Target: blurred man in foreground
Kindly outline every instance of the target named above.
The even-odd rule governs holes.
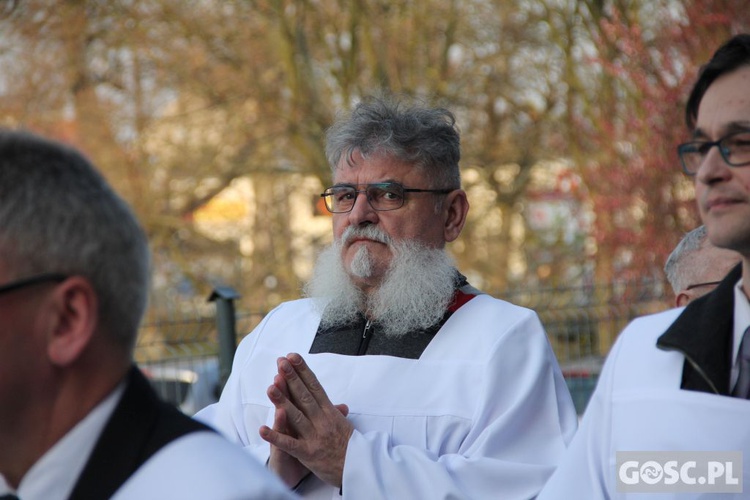
[[[71,149],[26,133],[3,130],[0,134],[0,496],[13,493],[24,500],[177,498],[184,499],[285,499],[294,496],[259,463],[219,435],[160,401],[133,362],[132,356],[138,328],[147,301],[149,258],[146,236],[127,205],[110,188],[87,160]]]
[[[687,305],[691,301],[712,291],[730,271],[734,267],[740,262],[740,256],[737,252],[714,246],[708,238],[705,226],[702,225],[686,234],[678,244],[668,258],[665,265],[665,273],[675,295],[675,306],[680,307]]]
[[[465,192],[460,188],[459,136],[450,111],[420,106],[404,107],[390,100],[374,99],[361,102],[349,116],[338,121],[328,133],[327,151],[335,183],[321,194],[333,216],[334,243],[321,254],[307,289],[309,298],[280,305],[240,344],[229,380],[219,402],[198,414],[258,456],[305,497],[357,499],[532,498],[551,474],[575,429],[577,415],[540,321],[533,312],[477,292],[458,271],[443,247],[460,235],[469,207]]]
[[[696,199],[701,217],[713,245],[738,252],[742,260],[712,292],[691,302],[687,307],[635,319],[619,337],[610,352],[578,432],[566,456],[539,498],[544,499],[594,499],[627,497],[669,499],[746,498],[750,476],[750,340],[750,252],[750,35],[738,35],[722,46],[702,69],[688,101],[686,116],[692,140],[677,147],[685,173],[695,177]]]

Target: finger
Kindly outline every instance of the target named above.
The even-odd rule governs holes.
[[[287,397],[289,397],[289,390],[286,381],[282,375],[278,374],[274,376],[273,384]]]
[[[344,404],[338,404],[333,406],[344,416],[348,416],[349,412],[349,410],[348,405]]]
[[[273,384],[267,390],[267,395],[272,403],[273,403],[277,413],[282,412],[281,415],[275,416],[273,420],[279,419],[286,429],[288,434],[296,436],[301,436],[313,432],[313,425],[304,413]]]
[[[259,434],[262,439],[284,452],[289,454],[297,458],[297,452],[300,447],[298,440],[292,437],[274,430],[266,425],[262,425],[259,430]]]
[[[282,433],[292,435],[286,419],[286,413],[282,408],[278,408],[274,413],[273,430]],[[297,437],[295,434],[293,437]]]
[[[293,367],[294,370],[305,385],[311,394],[321,406],[333,406],[322,386],[314,373],[309,367],[299,353],[289,353],[286,358]]]
[[[279,358],[277,362],[279,370],[279,374],[285,381],[289,398],[293,404],[311,418],[322,414],[321,406],[305,382],[299,375],[291,363],[287,358]]]

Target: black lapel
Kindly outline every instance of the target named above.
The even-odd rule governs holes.
[[[657,341],[657,347],[667,350],[678,350],[686,355],[681,386],[684,389],[728,395],[733,337],[734,287],[742,275],[741,263],[731,271],[714,291],[690,303],[682,313]]]
[[[74,500],[86,500],[111,497],[124,482],[152,455],[167,443],[189,432],[209,429],[206,426],[186,416],[170,405],[160,400],[138,368],[133,366],[128,374],[127,386],[121,399],[103,430],[79,478],[69,499]]]

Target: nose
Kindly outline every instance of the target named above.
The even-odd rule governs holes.
[[[360,192],[357,196],[351,211],[348,214],[350,224],[353,225],[374,224],[378,222],[378,215],[377,211],[373,209],[368,200],[366,192]]]
[[[726,180],[731,176],[731,168],[726,162],[719,151],[719,147],[712,147],[706,155],[696,174],[697,181],[707,185]]]

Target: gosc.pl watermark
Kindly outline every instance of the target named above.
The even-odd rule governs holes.
[[[617,451],[616,456],[617,491],[631,493],[687,492],[700,493],[739,493],[743,492],[742,469],[742,451]]]

